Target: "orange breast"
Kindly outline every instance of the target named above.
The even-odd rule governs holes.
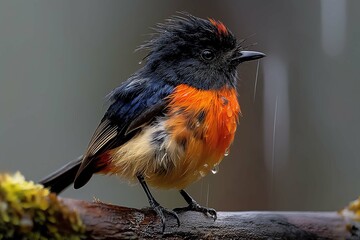
[[[199,90],[186,85],[179,85],[170,97],[168,119],[165,123],[165,127],[170,135],[171,142],[175,142],[180,147],[184,148],[184,155],[179,158],[174,169],[165,176],[159,176],[155,179],[150,180],[154,186],[167,187],[183,188],[192,182],[207,174],[214,166],[220,163],[229,147],[233,141],[236,129],[240,111],[240,107],[237,98],[236,90],[232,88],[223,88],[219,90]]]

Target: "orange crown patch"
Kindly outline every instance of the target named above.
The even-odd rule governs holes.
[[[209,18],[210,23],[217,28],[219,34],[222,34],[227,35],[228,33],[228,31],[225,25],[220,21],[215,20],[211,18]]]

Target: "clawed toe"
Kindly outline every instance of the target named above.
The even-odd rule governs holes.
[[[158,205],[154,207],[153,208],[157,214],[160,218],[162,225],[162,232],[164,233],[166,226],[166,219],[165,214],[167,214],[174,217],[176,219],[178,227],[180,226],[180,221],[178,216],[177,213],[171,210],[169,210],[165,208],[160,205]]]
[[[182,208],[178,208],[174,209],[175,212],[194,211],[201,212],[207,216],[213,217],[214,221],[217,219],[217,214],[216,210],[212,208],[208,208],[200,206],[185,190],[181,189],[180,192],[184,199],[189,205],[186,207]]]
[[[214,222],[217,218],[217,213],[215,209],[211,208],[206,208],[206,213],[211,216],[214,220]]]
[[[211,208],[209,208],[203,207],[198,204],[194,201],[186,207],[180,208],[175,208],[174,210],[175,212],[179,212],[192,211],[201,212],[208,216],[209,216],[214,219],[214,222],[217,218],[217,213],[215,209]]]
[[[178,226],[180,226],[180,221],[176,212],[169,210],[163,207],[155,200],[150,191],[145,181],[143,176],[141,174],[137,176],[137,177],[146,194],[148,198],[149,202],[150,205],[159,217],[161,221],[162,225],[162,233],[164,233],[166,225],[166,221],[165,214],[167,214],[173,216],[177,221]]]

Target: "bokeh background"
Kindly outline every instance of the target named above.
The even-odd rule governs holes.
[[[139,62],[147,53],[133,51],[153,32],[150,28],[179,11],[186,11],[200,17],[211,17],[222,20],[239,38],[247,38],[245,45],[258,44],[249,48],[265,52],[268,57],[258,62],[249,62],[240,66],[239,98],[243,115],[230,155],[223,161],[217,174],[209,176],[192,185],[189,190],[200,203],[221,210],[337,210],[360,195],[359,169],[360,131],[360,99],[359,62],[360,54],[359,1],[339,1],[335,0],[277,1],[256,0],[238,1],[92,1],[82,1],[0,0],[0,172],[21,171],[28,179],[37,180],[83,153],[94,130],[106,109],[105,95],[140,67]],[[148,205],[146,197],[139,185],[131,186],[116,177],[95,176],[84,188],[75,191],[71,187],[62,194],[66,197],[91,200],[95,197],[106,202],[135,207],[143,207]],[[154,190],[155,195],[164,206],[173,207],[185,204],[176,191],[166,191]]]

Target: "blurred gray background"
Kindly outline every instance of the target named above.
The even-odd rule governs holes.
[[[0,0],[0,172],[21,171],[28,179],[37,180],[83,153],[94,130],[106,109],[105,95],[140,67],[139,62],[147,53],[134,51],[152,32],[151,27],[179,11],[186,11],[200,17],[211,17],[222,20],[239,38],[247,38],[245,45],[258,44],[250,49],[266,52],[267,58],[260,61],[258,72],[256,61],[240,65],[239,98],[243,114],[230,155],[223,161],[217,174],[209,176],[191,186],[189,190],[200,203],[221,210],[337,210],[360,195],[359,169],[360,129],[360,99],[359,62],[360,54],[359,1],[314,0],[298,1],[269,1],[263,0],[229,1],[40,1]],[[68,189],[62,196],[90,200],[96,197],[103,201],[133,207],[143,207],[148,205],[146,197],[139,185],[131,186],[117,177],[95,176],[86,186],[79,190]],[[185,204],[176,191],[166,191],[154,190],[156,197],[164,206],[173,207]]]

